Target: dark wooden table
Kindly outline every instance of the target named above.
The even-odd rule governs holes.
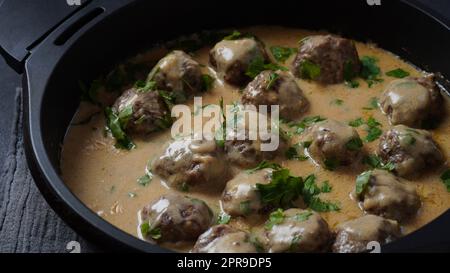
[[[0,109],[1,113],[0,124],[0,167],[3,166],[0,181],[0,252],[70,252],[67,248],[69,243],[73,241],[80,243],[82,252],[98,251],[99,248],[86,242],[66,225],[48,206],[33,183],[26,165],[22,144],[20,106],[20,96],[21,76],[7,66],[4,60],[0,57]],[[431,11],[448,24],[450,17],[450,0],[416,0]],[[21,0],[0,0],[0,10],[3,2]]]

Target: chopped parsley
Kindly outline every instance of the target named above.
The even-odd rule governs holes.
[[[230,222],[231,218],[232,217],[228,214],[226,213],[223,213],[219,214],[219,215],[217,219],[217,224],[228,224]]]
[[[448,169],[440,176],[442,177],[440,177],[442,181],[446,187],[448,192],[450,192],[450,169]]]
[[[280,169],[272,172],[271,177],[271,181],[267,184],[256,184],[256,187],[260,195],[261,199],[264,204],[268,204],[274,207],[288,208],[293,206],[293,201],[297,200],[301,193],[302,187],[302,178],[291,175],[288,169]]]
[[[374,110],[378,108],[379,107],[379,103],[378,98],[374,97],[372,97],[369,101],[369,105],[365,107],[362,108],[365,110]]]
[[[215,80],[213,77],[207,74],[203,74],[202,77],[202,89],[203,91],[207,91],[211,89]]]
[[[350,139],[346,144],[346,148],[351,151],[356,151],[360,150],[363,146],[363,144],[362,140],[358,137],[356,138]]]
[[[300,134],[304,132],[306,128],[314,124],[315,123],[326,120],[327,119],[320,116],[312,116],[310,117],[305,117],[301,122],[295,123],[289,123],[288,126],[292,128],[294,128],[294,133],[296,134]]]
[[[363,56],[360,61],[362,66],[360,73],[361,78],[363,78],[367,83],[370,88],[374,84],[382,81],[384,80],[380,78],[381,70],[377,64],[378,60],[374,57],[367,56]]]
[[[339,211],[341,207],[336,203],[328,201],[324,201],[320,199],[318,195],[321,193],[325,193],[331,191],[331,187],[327,186],[319,188],[315,182],[316,178],[315,175],[309,175],[304,182],[304,187],[302,191],[302,195],[304,202],[308,205],[310,209],[320,212]],[[323,182],[327,185],[328,183]]]
[[[382,125],[372,117],[369,117],[366,123],[367,127],[366,131],[368,133],[364,140],[367,142],[372,142],[379,138],[382,134],[383,132],[379,127]]]
[[[398,78],[404,78],[409,76],[410,74],[410,73],[400,68],[399,68],[386,72],[386,75],[391,77]]]
[[[389,162],[386,164],[384,164],[380,158],[377,155],[371,154],[369,155],[368,155],[363,158],[363,163],[373,168],[386,170],[388,171],[392,171],[396,168],[395,163],[391,162]]]
[[[279,77],[279,75],[277,73],[273,72],[269,75],[269,83],[267,85],[266,89],[271,89],[276,82]]]
[[[266,70],[270,70],[274,71],[279,70],[285,71],[289,70],[286,67],[271,63],[265,63],[265,61],[263,57],[262,56],[258,56],[252,60],[249,64],[245,74],[249,77],[253,79],[263,71]]]
[[[273,46],[269,48],[273,56],[277,62],[285,62],[291,55],[296,53],[298,49],[294,48],[278,46]]]
[[[364,193],[369,185],[369,183],[372,173],[372,171],[367,171],[357,176],[356,181],[355,189],[355,193],[358,198]]]
[[[365,123],[363,119],[362,118],[358,118],[354,120],[349,122],[349,124],[348,122],[349,126],[356,127],[358,127],[364,124]]]
[[[229,35],[224,37],[223,40],[236,40],[242,37],[242,35],[239,31],[235,30]]]
[[[304,60],[301,61],[299,68],[300,76],[303,78],[313,80],[320,76],[321,72],[321,70],[320,66],[316,64],[309,60],[304,59]]]
[[[262,202],[276,208],[289,208],[294,206],[293,202],[300,197],[302,197],[305,203],[313,210],[322,212],[329,211],[336,211],[340,209],[338,204],[327,201],[323,201],[317,196],[321,193],[326,193],[331,191],[331,187],[327,181],[320,187],[315,183],[316,178],[314,175],[310,175],[304,179],[301,177],[291,175],[288,169],[281,169],[272,172],[271,181],[267,184],[256,184],[257,191],[259,192]]]
[[[299,154],[297,147],[301,145],[302,144],[297,144],[295,145],[290,147],[286,150],[285,154],[287,158],[291,160],[295,160],[304,161],[308,159],[308,157],[302,154]]]
[[[350,87],[353,88],[359,87],[359,82],[353,79],[357,76],[357,73],[355,72],[354,65],[352,61],[349,60],[345,62],[344,67],[344,76],[345,84]]]
[[[247,173],[251,174],[252,173],[257,172],[255,171],[261,170],[266,168],[270,168],[274,170],[278,170],[282,168],[279,164],[275,163],[268,162],[266,161],[261,161],[255,168],[249,169],[248,168]]]
[[[161,238],[162,236],[160,228],[151,228],[150,224],[147,222],[143,223],[142,223],[140,227],[141,232],[144,237],[150,236],[152,239],[157,240]]]
[[[265,224],[265,229],[270,230],[274,227],[273,226],[280,224],[284,221],[285,217],[284,213],[282,209],[278,209],[270,214],[269,217],[269,218]]]
[[[304,211],[306,212],[299,213],[294,216],[294,219],[299,222],[302,222],[308,220],[311,215],[312,217],[313,213],[310,211]]]
[[[332,104],[339,106],[343,105],[344,101],[341,99],[335,99],[331,101],[331,105]]]
[[[138,80],[140,81],[135,82],[134,87],[135,87],[137,92],[145,93],[151,91],[155,90],[156,88],[156,82],[151,80],[146,82],[147,81]]]
[[[330,171],[334,171],[335,170],[341,165],[339,160],[337,158],[333,157],[329,158],[326,158],[324,161],[325,168]]]
[[[142,186],[146,186],[151,182],[153,178],[153,174],[149,171],[147,171],[147,173],[139,178],[137,179],[137,183]]]
[[[130,150],[136,147],[132,140],[128,137],[124,130],[130,117],[131,117],[132,111],[131,107],[127,107],[123,110],[117,115],[110,107],[105,107],[105,113],[107,122],[106,123],[107,130],[111,132],[112,136],[115,138],[116,142],[115,147],[119,148],[124,149]]]

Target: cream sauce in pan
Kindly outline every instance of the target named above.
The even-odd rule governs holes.
[[[105,118],[101,113],[93,117],[88,124],[70,126],[65,139],[62,154],[61,164],[63,179],[78,198],[101,217],[130,234],[137,235],[137,212],[145,205],[170,190],[155,176],[148,186],[140,186],[136,180],[144,174],[147,162],[162,154],[167,143],[171,141],[170,130],[153,134],[148,140],[134,139],[137,148],[131,151],[114,149],[114,139],[104,136]],[[393,79],[383,73],[400,67],[414,76],[420,76],[422,72],[394,55],[373,45],[356,42],[359,56],[373,56],[378,58],[384,81],[369,88],[363,80],[359,79],[361,85],[357,88],[351,88],[343,84],[329,85],[325,86],[312,82],[296,79],[311,105],[303,117],[319,115],[345,122],[361,117],[365,119],[372,116],[381,123],[383,131],[389,130],[390,126],[386,117],[379,109],[364,111],[363,106],[368,106],[371,98],[380,96],[385,88]],[[319,182],[328,180],[334,189],[329,193],[320,194],[322,199],[340,202],[341,211],[321,213],[332,230],[339,223],[361,216],[363,213],[356,202],[350,198],[349,193],[354,189],[356,177],[362,170],[348,169],[332,172],[320,168],[308,161],[285,160],[279,163],[291,170],[294,175],[306,176],[314,172]],[[444,167],[432,171],[410,182],[416,187],[423,203],[416,217],[402,226],[405,233],[411,232],[423,226],[450,208],[450,195],[440,179],[440,174],[444,171]],[[254,27],[243,31],[254,34],[264,41],[268,51],[271,45],[297,47],[299,39],[316,33],[295,29],[276,27]],[[203,95],[203,104],[217,104],[222,96],[225,103],[229,104],[240,99],[239,89],[226,84],[216,79],[213,89]],[[437,129],[432,130],[433,137],[440,146],[447,159],[450,152],[450,116],[447,114]],[[189,192],[189,195],[206,201],[213,210],[220,211],[220,193],[216,194]],[[157,61],[168,52],[162,48],[156,48],[135,58],[140,61]],[[83,101],[74,120],[82,120],[99,109]],[[209,48],[204,48],[194,53],[194,59],[201,64],[207,65]],[[250,229],[250,223],[234,218],[230,224],[246,229]],[[374,154],[378,141],[365,143],[365,150]],[[185,251],[190,247],[185,245],[170,245],[173,249]],[[214,71],[205,65],[204,72],[214,75]],[[447,112],[450,113],[450,103],[447,97],[445,101]],[[362,138],[367,133],[360,127],[358,131]],[[292,56],[284,63],[287,67],[292,60]],[[340,106],[337,101],[343,101]]]

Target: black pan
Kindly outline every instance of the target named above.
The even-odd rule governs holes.
[[[381,47],[391,51],[423,69],[434,72],[440,72],[445,78],[450,78],[450,29],[434,18],[415,7],[400,1],[382,1],[380,6],[367,4],[366,0],[344,1],[282,1],[274,2],[226,1],[219,4],[214,1],[155,1],[99,0],[90,2],[57,27],[34,49],[25,63],[24,81],[26,118],[25,123],[26,148],[28,163],[36,183],[53,209],[74,229],[88,239],[108,246],[108,250],[126,250],[160,252],[166,250],[142,241],[122,231],[103,220],[81,202],[65,185],[60,176],[60,157],[61,145],[66,131],[80,101],[79,80],[87,82],[108,71],[116,64],[157,42],[172,39],[184,34],[207,30],[255,25],[281,25],[316,30],[325,30],[358,40],[375,42]],[[383,247],[381,251],[400,251],[449,250],[450,242],[450,212],[447,212],[426,227],[398,241]],[[442,78],[440,84],[447,85]]]

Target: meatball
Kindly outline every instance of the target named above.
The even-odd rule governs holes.
[[[112,108],[115,113],[120,117],[126,117],[127,121],[124,125],[124,130],[129,133],[146,134],[170,127],[171,123],[171,113],[157,91],[140,92],[133,88],[126,91],[117,99]]]
[[[361,202],[361,206],[366,212],[384,217],[390,219],[401,221],[406,220],[415,214],[421,206],[421,201],[414,186],[410,185],[404,180],[387,171],[378,169],[363,173],[358,176],[356,184],[355,195]]]
[[[386,132],[381,136],[377,152],[385,164],[390,163],[395,165],[395,173],[403,177],[408,177],[413,176],[426,167],[432,167],[438,165],[444,161],[444,157],[439,148],[432,138],[431,133],[427,131],[418,129],[413,129],[403,125],[398,125]]]
[[[240,140],[240,138],[234,137],[236,138],[227,139],[224,144],[224,148],[226,155],[226,159],[231,163],[243,168],[250,168],[254,167],[264,160],[270,160],[274,159],[277,155],[282,154],[285,150],[286,146],[285,142],[280,138],[277,150],[271,151],[265,151],[261,148],[261,144],[264,143],[269,144],[265,141],[260,140],[262,139],[252,140],[248,139]],[[230,133],[233,134],[240,134],[238,133]]]
[[[264,204],[263,204],[255,184],[268,184],[271,180],[272,169],[267,168],[265,169],[259,170],[252,173],[242,172],[232,179],[233,180],[228,181],[222,196],[222,202],[223,210],[228,214],[232,216],[248,216],[257,213],[263,213],[267,212],[269,208]]]
[[[280,71],[276,72],[270,71],[263,71],[251,82],[247,86],[243,91],[243,95],[241,100],[243,104],[249,104],[257,106],[262,105],[267,105],[270,111],[270,105],[279,105],[279,109],[280,117],[290,120],[298,118],[300,114],[307,110],[309,104],[302,91],[297,84],[294,78],[287,72]]]
[[[231,227],[227,225],[217,225],[212,227],[200,236],[197,241],[192,250],[192,252],[197,253],[256,253],[257,251],[256,247],[250,242],[250,237],[248,233],[244,231]]]
[[[204,189],[222,191],[229,177],[230,169],[221,152],[217,146],[215,140],[193,140],[190,138],[184,138],[173,142],[168,146],[163,155],[153,161],[151,165],[151,169],[154,174],[158,175],[171,187],[185,191],[187,188],[194,187],[199,190]]]
[[[303,137],[304,142],[308,143],[306,150],[310,157],[317,163],[330,170],[333,170],[340,166],[348,165],[355,161],[359,158],[361,153],[360,151],[363,145],[361,140],[356,130],[349,125],[333,120],[324,120],[326,121],[319,122],[308,128]]]
[[[164,242],[195,241],[199,235],[209,228],[213,221],[213,214],[209,207],[203,201],[171,193],[162,196],[157,200],[145,206],[139,213],[139,233],[142,238],[151,241]]]
[[[401,232],[397,221],[393,220],[389,220],[375,215],[366,215],[356,219],[342,223],[337,227],[336,238],[332,248],[333,252],[342,253],[355,253],[367,251],[367,246],[369,242],[375,241],[381,244],[386,244],[395,240],[401,237]]]
[[[305,78],[314,80],[324,84],[334,84],[343,82],[346,77],[357,75],[361,67],[357,50],[353,41],[346,39],[330,35],[318,35],[307,37],[301,41],[298,52],[293,62],[293,74],[301,78]],[[311,67],[315,67],[315,72],[311,73]]]
[[[281,218],[283,220],[272,225],[266,225],[266,229],[262,242],[265,247],[270,253],[287,252],[323,252],[328,250],[332,236],[327,223],[318,213],[309,210],[293,209],[288,209],[276,218]],[[278,211],[274,213],[279,213],[282,211]]]
[[[390,123],[394,125],[401,124],[411,127],[419,128],[426,127],[431,121],[431,123],[439,118],[442,112],[442,96],[434,81],[434,74],[419,78],[408,78],[395,80],[391,82],[382,95],[380,101],[380,106],[383,112],[388,116]]]
[[[230,40],[223,40],[215,45],[213,49],[210,52],[210,64],[217,72],[219,76],[224,79],[227,83],[238,86],[242,86],[249,82],[252,79],[246,73],[249,66],[252,62],[260,61],[264,62],[268,60],[267,54],[262,43],[253,38],[242,38],[244,39]]]
[[[184,51],[175,50],[160,60],[153,70],[149,73],[148,80],[155,82],[158,89],[170,92],[175,96],[176,102],[183,102],[189,97],[195,94],[203,91],[203,80],[202,71],[199,63],[192,59],[191,56],[183,52]]]

